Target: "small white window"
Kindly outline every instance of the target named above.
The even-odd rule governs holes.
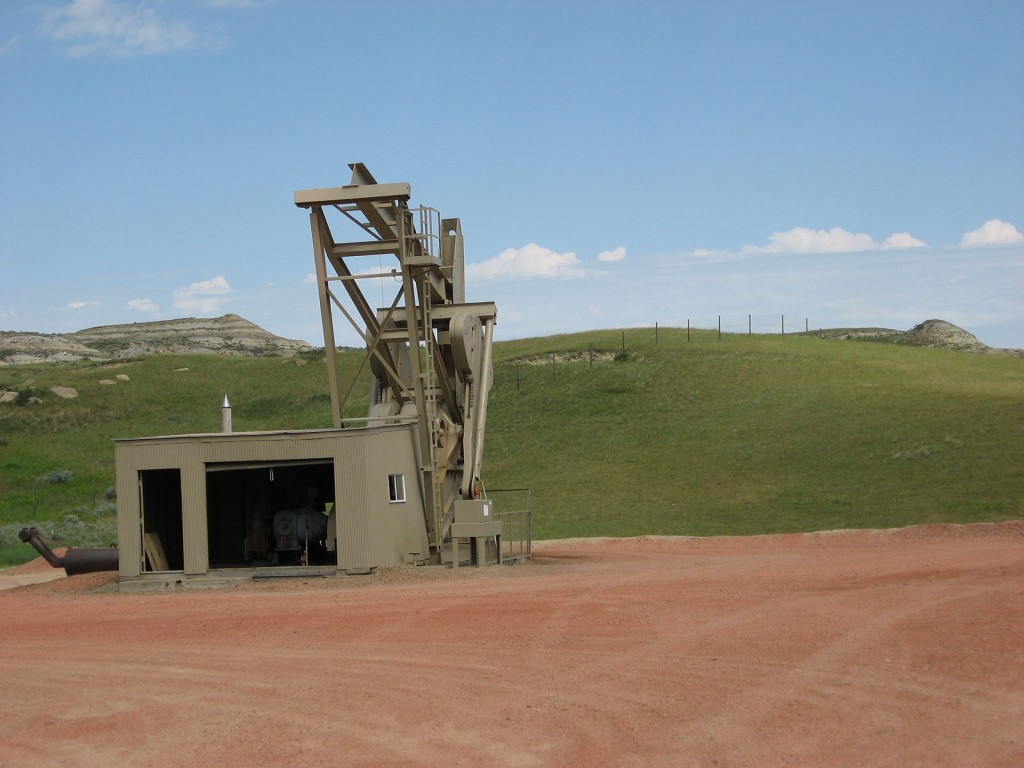
[[[388,474],[389,499],[392,503],[405,502],[406,500],[405,483],[403,474]]]

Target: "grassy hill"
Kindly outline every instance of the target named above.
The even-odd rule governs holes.
[[[488,488],[531,487],[535,537],[660,534],[744,534],[950,522],[996,521],[1024,516],[1024,358],[893,345],[843,342],[809,337],[700,334],[660,328],[599,332],[497,343],[483,476]],[[39,404],[0,404],[0,563],[28,558],[32,550],[10,540],[22,525],[38,521],[67,543],[95,544],[112,535],[113,438],[219,430],[220,406],[225,391],[233,401],[235,430],[324,427],[330,423],[323,355],[305,354],[296,358],[153,357],[113,365],[88,363],[11,366],[0,369],[0,387],[42,398]],[[81,396],[66,401],[47,392],[52,385],[75,387]],[[343,364],[356,368],[360,354],[350,353]],[[131,380],[102,385],[120,372]],[[365,400],[352,406],[353,416],[365,410]]]

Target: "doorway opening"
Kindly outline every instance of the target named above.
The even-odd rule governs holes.
[[[184,562],[181,474],[180,468],[139,470],[140,502],[142,517],[142,571],[147,572],[174,571],[184,570]]]
[[[335,485],[333,459],[317,460],[206,464],[207,523],[210,568],[249,568],[306,565],[337,565],[337,557],[332,525],[335,500]]]

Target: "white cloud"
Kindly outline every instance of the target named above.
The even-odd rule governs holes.
[[[203,314],[208,314],[218,311],[227,299],[227,295],[234,291],[223,276],[217,276],[210,280],[193,283],[186,288],[174,291],[173,298],[173,305],[175,309]]]
[[[997,219],[993,219],[985,222],[981,228],[965,233],[961,242],[961,247],[995,246],[1016,244],[1024,242],[1024,234],[1020,233],[1013,224]]]
[[[307,275],[303,278],[302,282],[305,284],[312,284],[316,282],[316,277],[315,273],[307,273]]]
[[[597,255],[598,260],[602,262],[614,262],[621,261],[626,258],[627,250],[625,247],[621,246],[610,250],[603,251]]]
[[[0,320],[13,319],[17,316],[17,312],[13,309],[8,309],[0,308]]]
[[[50,39],[66,44],[66,53],[76,58],[99,54],[122,56],[161,54],[190,47],[196,41],[196,33],[187,22],[179,20],[164,20],[145,2],[118,2],[114,0],[74,0],[70,4],[46,11],[39,31]]]
[[[886,238],[881,245],[882,250],[901,250],[915,248],[926,247],[926,243],[914,237],[905,231],[901,233],[895,233]]]
[[[15,35],[0,43],[0,56],[6,55],[14,49],[18,42],[19,38]]]
[[[834,227],[828,230],[817,230],[797,226],[789,231],[772,233],[769,246],[744,246],[743,251],[750,253],[836,253],[875,250],[878,246],[870,235],[852,233],[838,227]]]
[[[138,298],[127,301],[128,308],[148,313],[155,313],[159,312],[159,307],[148,298]]]
[[[769,239],[769,244],[760,246],[745,245],[737,253],[741,256],[756,254],[796,254],[865,252],[881,250],[899,250],[926,247],[926,243],[905,232],[891,234],[879,245],[870,234],[850,232],[838,226],[827,230],[796,227],[784,232],[774,232]],[[731,255],[728,251],[709,249],[690,250],[687,255],[709,260],[726,260]]]
[[[579,277],[584,274],[584,268],[574,252],[558,253],[534,243],[530,243],[520,248],[508,248],[495,257],[484,262],[466,265],[466,276],[473,279],[492,279],[502,277],[518,278],[523,277],[553,277],[566,278]]]
[[[75,310],[82,309],[86,307],[93,306],[98,306],[99,302],[97,301],[73,301],[66,304],[66,309]]]

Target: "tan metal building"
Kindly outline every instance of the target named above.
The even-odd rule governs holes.
[[[426,562],[429,555],[412,429],[409,424],[348,429],[185,435],[119,440],[115,444],[121,577],[132,579],[147,573],[179,572],[185,576],[271,567],[334,569],[343,573],[364,573],[383,565]]]

